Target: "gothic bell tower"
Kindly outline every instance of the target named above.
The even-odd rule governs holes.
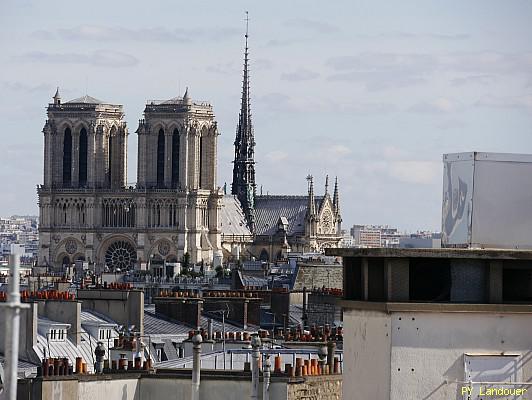
[[[235,145],[235,153],[233,171],[232,194],[237,196],[240,202],[250,229],[253,233],[255,225],[255,217],[254,208],[256,193],[254,152],[255,142],[251,117],[248,61],[248,20],[246,11],[246,26],[243,79],[241,107],[234,145]]]
[[[126,184],[127,130],[122,106],[107,104],[88,95],[63,103],[58,89],[47,109],[48,117],[43,130],[44,136],[44,188],[49,189],[123,188]]]

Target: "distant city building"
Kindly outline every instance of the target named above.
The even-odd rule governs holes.
[[[34,216],[11,216],[13,217],[0,218],[0,261],[7,261],[10,254],[16,254],[20,256],[22,264],[31,264],[37,259],[38,251],[38,217]]]
[[[353,239],[354,246],[359,247],[381,247],[381,230],[375,227],[364,225],[354,225],[351,229],[351,235]]]
[[[392,248],[437,248],[441,247],[441,234],[428,231],[422,231],[410,234],[400,233],[397,228],[393,228],[388,226],[372,225],[353,225],[350,231],[352,239],[352,242],[347,239],[343,243],[351,243],[351,246],[345,245],[340,247],[358,247],[375,248],[379,247]]]
[[[354,245],[354,239],[350,232],[343,230],[342,233],[342,239],[340,243],[340,247],[346,248],[353,247]]]
[[[441,233],[425,232],[419,232],[413,234],[401,236],[399,240],[399,248],[441,248]]]

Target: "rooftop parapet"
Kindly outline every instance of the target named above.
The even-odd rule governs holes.
[[[344,279],[344,299],[366,302],[400,302],[494,304],[506,304],[511,303],[532,304],[532,251],[519,250],[437,249],[354,248],[352,249],[327,249],[325,254],[343,257]]]

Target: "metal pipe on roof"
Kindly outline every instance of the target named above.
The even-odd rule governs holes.
[[[202,337],[198,332],[192,337],[193,349],[193,360],[192,377],[192,381],[191,400],[199,400],[200,375],[201,363],[201,349]]]
[[[270,359],[270,355],[266,353],[265,358],[263,376],[263,393],[262,400],[269,400],[269,396],[270,392],[269,390],[270,386],[270,366],[271,368]]]
[[[19,273],[20,259],[16,253],[9,256],[9,262],[11,266],[11,276],[9,282],[9,292],[6,303],[1,305],[6,308],[5,349],[5,354],[6,358],[5,365],[5,380],[3,398],[7,400],[16,400],[17,396],[17,389],[19,345],[20,309],[29,307],[20,303],[19,282],[20,277]]]
[[[259,400],[259,375],[260,373],[259,368],[260,350],[261,342],[260,337],[256,334],[254,334],[251,339],[252,351],[252,389],[251,400]]]

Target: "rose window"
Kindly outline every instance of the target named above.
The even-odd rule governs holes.
[[[158,252],[163,256],[167,256],[170,251],[170,245],[168,242],[164,241],[158,244]]]
[[[72,255],[73,254],[77,251],[77,245],[76,240],[72,239],[68,239],[65,243],[65,249],[67,253]]]
[[[125,241],[116,241],[109,246],[105,254],[105,261],[107,266],[112,269],[126,269],[133,266],[136,261],[136,250],[129,242]]]

